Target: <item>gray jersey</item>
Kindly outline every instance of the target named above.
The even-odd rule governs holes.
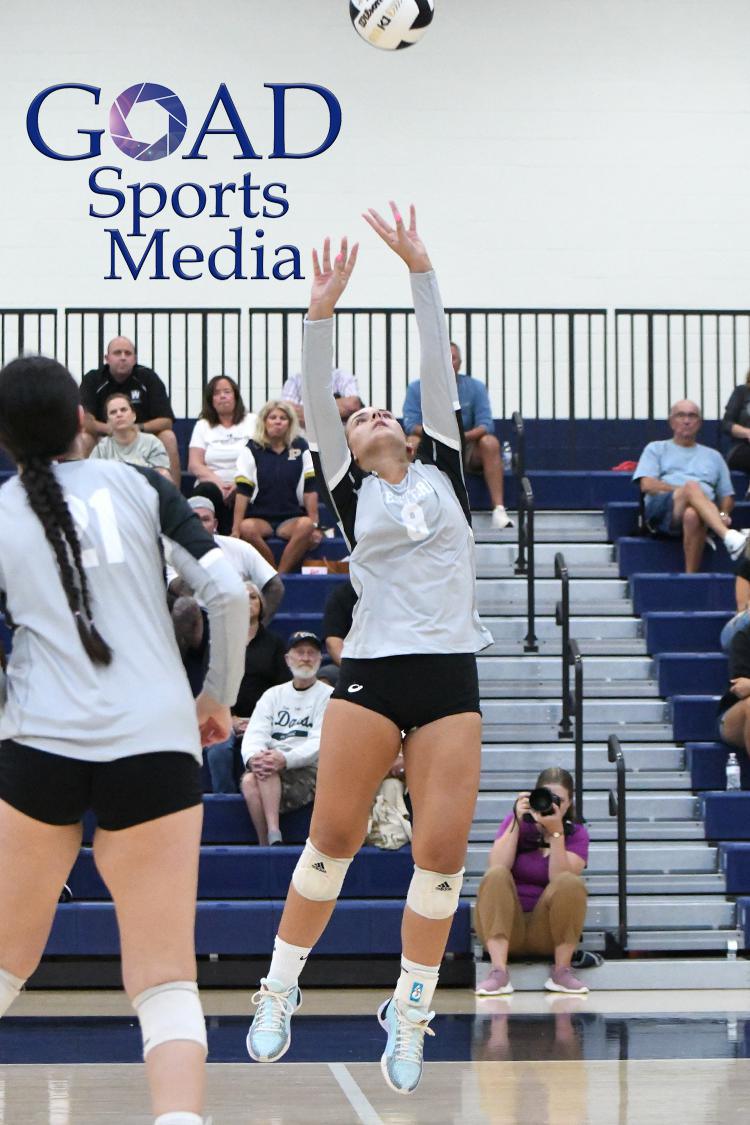
[[[318,474],[324,481],[350,549],[350,577],[357,596],[352,627],[344,643],[343,657],[370,658],[402,654],[475,653],[493,642],[480,620],[476,607],[476,583],[473,536],[462,465],[462,439],[458,398],[442,304],[434,273],[410,275],[421,348],[421,368],[424,435],[417,458],[400,484],[392,486],[374,474],[364,475],[353,462],[330,387],[333,320],[306,322],[303,350],[303,394],[309,441]]]
[[[0,488],[0,584],[15,631],[7,675],[7,696],[0,723],[0,738],[10,738],[34,748],[77,759],[104,761],[154,751],[185,751],[201,761],[201,749],[194,703],[177,647],[167,606],[159,537],[161,531],[173,541],[172,560],[191,586],[199,591],[209,610],[211,633],[210,663],[203,689],[224,704],[233,704],[243,674],[247,626],[247,596],[240,580],[176,489],[157,473],[112,462],[91,460],[58,464],[54,468],[77,528],[91,594],[94,622],[114,653],[110,666],[94,665],[84,651],[62,587],[54,553],[17,477]]]

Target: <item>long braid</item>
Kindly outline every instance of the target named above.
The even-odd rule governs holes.
[[[89,588],[82,561],[80,541],[60,486],[47,459],[32,456],[24,463],[20,477],[32,509],[42,524],[46,537],[55,554],[67,602],[74,616],[81,641],[92,663],[109,666],[112,658],[112,651],[98,632],[93,622]]]

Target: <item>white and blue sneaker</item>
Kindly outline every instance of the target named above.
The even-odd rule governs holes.
[[[408,1095],[417,1087],[422,1075],[424,1040],[425,1035],[435,1036],[435,1032],[428,1026],[435,1013],[403,1005],[392,996],[382,1004],[378,1011],[378,1020],[388,1036],[385,1049],[381,1059],[381,1070],[388,1086],[395,1092]]]
[[[283,1056],[289,1048],[291,1040],[290,1024],[293,1013],[300,1007],[302,1000],[300,989],[296,985],[285,991],[278,980],[262,978],[260,990],[251,998],[257,1009],[247,1035],[246,1044],[250,1057],[257,1062],[274,1062]]]

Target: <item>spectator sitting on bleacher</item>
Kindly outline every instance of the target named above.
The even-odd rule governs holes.
[[[718,707],[718,717],[720,737],[724,741],[735,747],[743,749],[750,755],[750,629],[740,629],[733,635],[729,648],[729,687],[720,699]]]
[[[246,410],[238,384],[227,375],[216,375],[205,386],[202,410],[189,440],[188,471],[196,477],[194,492],[212,499],[218,522],[218,530],[223,535],[228,535],[232,529],[236,485],[235,481],[237,457],[255,432],[256,416]]]
[[[271,400],[262,407],[258,415],[255,436],[239,454],[235,476],[237,487],[232,535],[248,542],[270,563],[274,562],[273,554],[265,540],[274,534],[287,541],[278,566],[279,573],[288,573],[296,569],[309,549],[319,543],[322,536],[318,528],[318,501],[312,457],[307,443],[299,434],[297,418],[291,406],[284,402]]]
[[[648,527],[653,532],[677,538],[682,537],[686,574],[695,573],[699,570],[708,531],[712,531],[724,544],[732,559],[737,560],[745,549],[747,534],[731,529],[731,514],[734,504],[734,491],[726,463],[718,451],[697,443],[697,435],[702,423],[700,408],[693,402],[683,399],[672,406],[668,421],[673,433],[672,439],[650,442],[644,449],[633,477],[645,495],[645,516]]]
[[[291,674],[285,658],[284,644],[279,636],[266,630],[263,625],[264,610],[262,593],[253,582],[246,582],[249,598],[249,617],[248,640],[245,656],[245,671],[232,712],[232,733],[226,741],[211,745],[204,750],[214,793],[236,793],[242,770],[240,743],[257,703],[265,691],[272,687],[289,681]]]
[[[187,502],[194,510],[206,530],[212,534],[217,545],[244,581],[254,583],[262,591],[264,602],[264,624],[269,624],[284,596],[284,584],[271,563],[249,544],[235,538],[217,534],[217,521],[213,503],[208,497],[192,495]],[[173,596],[189,596],[192,592],[172,567],[167,567],[167,580],[169,589]],[[167,561],[169,561],[169,547],[167,543]]]
[[[341,419],[344,424],[349,417],[364,405],[360,397],[356,376],[341,369],[333,368],[331,379],[332,390]],[[305,429],[305,419],[302,398],[302,380],[301,373],[296,373],[286,380],[282,388],[281,395],[282,400],[290,404],[294,410],[301,428]]]
[[[181,481],[181,469],[177,441],[173,428],[174,416],[165,385],[153,370],[136,362],[135,344],[127,338],[119,336],[109,342],[103,365],[86,373],[81,381],[80,396],[85,415],[84,422],[85,431],[81,436],[81,449],[84,456],[88,456],[96,443],[103,436],[110,436],[111,430],[105,412],[105,402],[115,391],[127,393],[135,412],[137,424],[143,432],[155,435],[163,443],[168,455],[172,480],[179,489]]]
[[[489,867],[479,887],[475,911],[475,930],[491,957],[492,971],[476,993],[483,996],[508,995],[513,992],[507,967],[509,954],[554,955],[555,965],[544,987],[551,992],[586,993],[589,989],[571,973],[571,960],[583,928],[587,905],[587,891],[581,875],[588,860],[589,836],[587,829],[575,821],[574,782],[568,771],[554,767],[541,771],[534,788],[548,790],[552,811],[543,816],[531,808],[528,791],[520,793],[499,828],[489,858]]]
[[[460,374],[461,354],[459,346],[451,341],[450,348],[464,430],[464,467],[467,472],[483,474],[493,507],[491,520],[493,528],[500,529],[513,525],[504,506],[504,476],[500,445],[494,431],[494,421],[487,389],[481,381],[466,374]],[[421,382],[417,380],[408,384],[403,407],[403,424],[412,459],[422,433]]]
[[[330,686],[316,680],[321,660],[321,640],[313,633],[300,631],[291,635],[288,642],[286,660],[293,677],[291,682],[270,688],[260,698],[244,733],[241,751],[247,770],[241,781],[241,787],[261,846],[283,843],[279,825],[279,814],[308,805],[314,799],[321,728],[325,709],[332,691]]]
[[[151,434],[143,432],[138,427],[135,413],[128,395],[122,392],[116,392],[107,398],[104,405],[106,419],[111,431],[109,436],[102,436],[90,454],[92,459],[101,459],[123,461],[130,464],[152,468],[171,480],[168,455],[164,446],[158,438]]]

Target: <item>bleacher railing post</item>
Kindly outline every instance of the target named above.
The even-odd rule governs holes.
[[[571,720],[570,678],[569,648],[570,634],[569,581],[569,574],[564,555],[557,551],[554,561],[554,569],[555,577],[561,579],[561,601],[556,604],[555,616],[557,625],[561,628],[561,691],[562,713],[558,733],[559,739],[571,739],[573,735]]]
[[[574,702],[573,713],[574,717],[575,759],[575,780],[576,798],[579,821],[583,821],[584,762],[583,757],[583,660],[577,642],[571,638],[568,645],[569,659],[574,669]]]
[[[534,498],[531,486],[527,477],[523,477],[520,482],[520,488],[519,497],[523,497],[522,503],[526,513],[525,526],[525,541],[528,557],[528,562],[526,571],[527,585],[527,632],[524,643],[524,652],[538,653],[538,645],[535,630],[535,566],[534,543]],[[519,559],[520,555],[521,536],[519,527]],[[519,515],[521,504],[519,503]]]
[[[618,881],[618,920],[617,943],[621,952],[626,953],[628,942],[627,901],[627,838],[626,815],[626,785],[625,764],[620,742],[616,735],[611,735],[608,740],[608,760],[616,765],[616,794],[610,789],[609,797],[610,815],[617,815],[617,859]]]

